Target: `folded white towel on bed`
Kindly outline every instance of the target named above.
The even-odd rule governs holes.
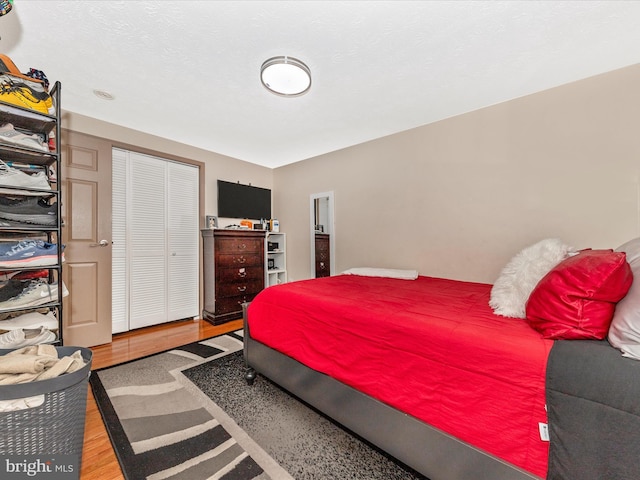
[[[415,280],[418,276],[418,271],[414,270],[380,268],[364,267],[360,267],[358,268],[352,268],[342,272],[342,274],[349,275],[354,275],[378,277],[397,278],[395,279]]]

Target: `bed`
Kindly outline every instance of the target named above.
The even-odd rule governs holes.
[[[493,285],[421,276],[411,280],[381,276],[340,275],[273,286],[263,291],[244,309],[246,376],[250,384],[258,372],[432,480],[615,479],[640,478],[635,458],[640,452],[640,443],[635,440],[640,412],[633,388],[640,390],[640,362],[624,357],[605,341],[545,338],[546,317],[536,323],[497,315],[489,304]],[[619,287],[608,302],[610,311],[630,287],[629,264],[616,256]],[[542,311],[548,306],[548,291],[536,285]],[[593,435],[609,428],[612,421],[617,423],[610,436]],[[618,448],[612,436],[624,439],[624,448]],[[585,369],[585,352],[594,364]],[[620,378],[610,376],[611,369],[622,373]],[[614,276],[610,268],[603,275],[608,280]],[[538,283],[558,285],[558,279]],[[587,420],[575,412],[590,412]],[[600,450],[606,458],[594,458]]]

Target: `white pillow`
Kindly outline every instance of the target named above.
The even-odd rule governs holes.
[[[623,352],[623,356],[640,360],[640,281],[636,282],[635,279],[640,277],[640,238],[636,238],[618,247],[616,251],[626,253],[627,262],[630,264],[632,272],[634,276],[634,280],[626,296],[617,304],[608,334],[608,340],[614,347],[619,349]]]
[[[491,292],[489,304],[497,315],[519,318],[526,318],[525,307],[530,294],[541,279],[555,266],[574,252],[573,248],[565,244],[560,239],[546,239],[524,249],[512,258],[503,269],[499,277],[493,286]]]
[[[355,275],[364,276],[383,277],[410,280],[416,280],[419,274],[417,270],[390,269],[384,268],[362,267],[355,268],[351,268],[341,273],[345,275]]]

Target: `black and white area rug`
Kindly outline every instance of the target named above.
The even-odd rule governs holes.
[[[393,460],[343,429],[261,376],[250,387],[244,379],[244,362],[242,356],[242,331],[237,331],[140,359],[92,372],[90,383],[126,479],[175,480],[223,479],[228,480],[270,479],[323,480],[408,480],[425,478]]]

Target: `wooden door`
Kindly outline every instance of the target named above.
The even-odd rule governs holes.
[[[62,145],[62,193],[63,239],[66,261],[63,268],[63,279],[70,293],[64,301],[63,308],[64,344],[87,347],[111,342],[112,315],[111,292],[111,185],[111,144],[104,140],[63,130]]]

